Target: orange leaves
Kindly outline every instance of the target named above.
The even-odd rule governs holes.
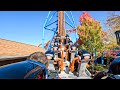
[[[104,41],[108,42],[109,41],[108,38],[108,33],[104,31],[101,31],[101,34]]]
[[[84,32],[79,30],[78,29],[78,33],[80,36],[85,34],[84,33]]]
[[[109,34],[107,32],[103,31],[101,31],[101,33],[103,36],[107,36]]]
[[[86,12],[82,12],[84,13],[80,16],[79,20],[81,23],[81,24],[85,22],[89,22],[88,23],[95,21],[94,20],[89,13],[85,11]]]
[[[92,49],[95,48],[96,48],[97,51],[103,50],[101,49],[104,47],[103,40],[102,36],[104,36],[107,34],[104,32],[102,32],[103,35],[101,35],[101,33],[102,29],[99,21],[94,20],[90,15],[88,12],[83,12],[83,13],[80,17],[79,19],[81,23],[81,25],[79,25],[77,31],[80,37],[78,38],[81,38],[77,41],[81,43],[81,46],[80,47],[85,49],[91,52],[95,51]],[[105,38],[106,40],[108,39],[106,38]]]
[[[88,19],[92,18],[89,14],[88,12],[83,12],[83,13],[80,17],[80,22],[83,22],[84,19]]]

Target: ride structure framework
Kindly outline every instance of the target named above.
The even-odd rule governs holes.
[[[70,17],[67,12],[63,11],[56,11],[51,15],[50,16],[51,12],[49,12],[43,28],[43,38],[42,47],[44,48],[46,46],[46,51],[45,53],[49,61],[50,62],[48,66],[48,69],[53,72],[57,72],[58,76],[62,79],[80,79],[89,78],[90,80],[91,73],[87,70],[86,66],[90,59],[86,60],[81,60],[77,54],[75,53],[79,50],[78,49],[73,43],[73,42],[68,34],[73,33],[74,31],[75,35],[76,41],[78,40],[77,34],[77,30],[75,24],[74,19],[72,15],[72,12],[70,12]],[[45,32],[46,31],[48,30],[53,32],[53,36],[51,40],[48,41],[47,45],[45,45],[44,46]],[[67,25],[73,29],[66,30],[66,24]],[[51,22],[50,22],[53,17],[57,17],[57,19],[54,18],[55,20]],[[69,22],[66,20],[67,18],[69,21]],[[87,54],[88,56],[90,55],[88,54]]]
[[[49,11],[43,27],[43,31],[42,42],[42,47],[43,49],[46,45],[46,47],[50,48],[51,44],[51,40],[52,41],[54,36],[58,34],[61,36],[65,36],[67,34],[75,33],[76,42],[78,39],[77,30],[73,16],[71,11]],[[52,34],[52,38],[49,43],[49,45],[47,42],[45,46],[45,31],[46,33],[48,31],[52,31],[51,34]],[[70,28],[67,30],[64,28],[66,27]]]

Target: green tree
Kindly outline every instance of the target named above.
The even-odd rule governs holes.
[[[90,52],[96,52],[94,51],[98,52],[102,51],[102,50],[104,46],[103,37],[105,36],[101,33],[103,33],[102,28],[100,24],[100,22],[94,20],[88,13],[89,12],[83,12],[83,13],[80,17],[80,23],[81,23],[78,27],[77,29],[78,33],[79,36],[81,41],[82,41],[82,45],[81,43],[80,48],[87,50]]]

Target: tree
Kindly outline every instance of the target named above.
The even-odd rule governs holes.
[[[81,43],[80,48],[87,50],[90,52],[96,52],[94,51],[98,52],[102,51],[102,50],[104,46],[103,37],[106,35],[103,35],[104,31],[102,31],[102,26],[101,28],[100,22],[96,21],[90,16],[88,12],[83,12],[83,13],[80,17],[80,24],[77,29],[77,30],[79,37],[79,38],[82,42],[82,45]]]
[[[105,44],[105,49],[108,50],[114,50],[118,48],[118,45],[117,44],[115,35],[111,34],[109,30],[108,32],[107,39],[108,43]]]
[[[115,12],[112,12],[108,17],[106,25],[107,26],[109,30],[108,31],[109,37],[108,35],[109,43],[107,46],[109,49],[114,49],[118,47],[116,40],[115,31],[120,30],[120,15],[115,14]]]
[[[115,12],[112,12],[108,17],[106,25],[111,31],[111,32],[115,32],[115,31],[120,29],[120,15],[115,14]]]

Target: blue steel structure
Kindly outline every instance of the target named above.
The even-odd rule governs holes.
[[[42,47],[43,49],[45,45],[44,40],[45,42],[45,31],[47,31],[48,30],[53,32],[53,36],[51,40],[50,41],[49,45],[48,46],[48,50],[50,48],[51,44],[51,42],[56,34],[58,33],[58,13],[59,11],[49,11],[45,22],[43,28],[43,32],[42,43]],[[64,16],[67,17],[68,17],[69,21],[70,19],[71,25],[69,22],[65,21],[65,24],[69,25],[71,28],[76,28],[75,22],[71,11],[70,12],[69,10],[70,14],[69,16],[68,14],[65,10],[64,12]],[[75,32],[76,42],[78,38],[77,32]],[[56,24],[55,28],[51,28],[51,27],[54,23],[54,26]],[[53,21],[51,20],[54,19],[57,17],[57,19]],[[50,14],[53,12],[54,12],[52,15]],[[51,23],[51,21],[52,21],[52,22]]]

